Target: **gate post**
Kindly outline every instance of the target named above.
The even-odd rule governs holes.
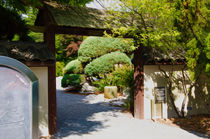
[[[135,50],[134,55],[134,61],[133,59],[134,65],[134,117],[140,119],[144,119],[144,72],[143,68],[144,68],[142,56],[143,47],[140,47],[140,46]]]
[[[57,116],[56,111],[57,113],[56,102],[56,61],[54,64],[48,67],[48,105],[49,111],[48,115],[49,119],[49,131],[50,135],[52,135],[56,133],[56,128]],[[44,34],[44,40],[51,52],[54,56],[55,57],[56,57],[55,52],[55,34],[53,26],[48,26]]]

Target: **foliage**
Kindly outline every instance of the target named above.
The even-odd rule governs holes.
[[[85,81],[85,75],[79,74],[65,74],[62,79],[61,82],[61,86],[63,87],[74,86],[80,88],[82,83],[86,82]]]
[[[64,63],[62,62],[56,62],[56,77],[61,76],[63,76],[63,71],[62,70],[64,67]]]
[[[207,38],[206,39],[206,44],[207,46],[204,51],[205,51],[207,59],[209,60],[207,61],[210,61],[210,33],[209,33]],[[210,67],[210,63],[208,62],[207,62],[205,71],[206,71],[208,77],[210,78]],[[209,85],[210,83],[210,79],[209,80]]]
[[[79,40],[76,42],[71,41],[69,45],[67,46],[65,50],[66,52],[66,56],[69,56],[77,54],[77,53],[82,42],[83,41]]]
[[[78,6],[84,6],[88,3],[94,0],[55,0],[55,1],[64,3],[68,3],[69,5]]]
[[[195,80],[199,77],[201,72],[206,69],[207,75],[210,77],[209,75],[210,73],[208,69],[210,62],[210,55],[209,57],[210,50],[209,37],[210,32],[210,28],[209,24],[210,20],[208,17],[210,13],[209,6],[209,1],[185,0],[186,1],[178,0],[175,3],[175,15],[176,15],[174,20],[175,24],[174,25],[180,33],[180,35],[178,39],[177,37],[178,42],[184,47],[185,47],[187,52],[186,56],[188,69],[190,70],[191,74],[191,80]]]
[[[57,61],[61,61],[65,63],[66,64],[70,61],[75,60],[77,57],[77,53],[74,54],[70,56],[67,56],[67,54],[65,50],[70,43],[73,42],[81,41],[82,39],[82,37],[76,37],[72,35],[56,35],[56,45],[55,43],[56,50],[56,59]]]
[[[70,48],[68,48],[72,43],[77,42],[82,40],[82,37],[80,37],[72,35],[56,35],[55,41],[56,53],[56,60],[61,62],[65,64],[63,65],[66,65],[64,69],[64,75],[66,72],[71,73],[81,73],[83,71],[81,63],[77,60],[75,60],[77,57],[77,52],[72,53],[74,54],[68,55],[68,54]],[[58,69],[56,70],[62,71],[63,69],[61,66],[60,69]],[[70,62],[70,63],[67,62],[71,61]],[[56,67],[58,68],[60,67]]]
[[[139,1],[129,0],[120,0],[120,12],[115,10],[111,10],[108,23],[109,27],[113,27],[112,23],[114,22],[116,26],[112,30],[114,34],[112,35],[123,36],[129,36],[134,38],[136,47],[146,47],[148,46],[157,47],[162,50],[170,57],[170,50],[176,52],[179,57],[179,49],[183,49],[186,53],[184,57],[187,61],[188,68],[191,72],[191,79],[196,80],[199,76],[202,70],[207,69],[206,71],[208,72],[209,62],[208,56],[209,47],[207,39],[210,30],[209,23],[209,2],[204,0],[205,1],[191,0],[179,0],[173,1],[163,0],[159,1],[155,0],[143,0]],[[181,59],[183,59],[183,54],[181,55]]]
[[[131,0],[120,0],[120,7],[118,7],[119,11],[115,11],[115,7],[110,10],[110,14],[108,24],[109,27],[112,28],[114,23],[116,24],[112,30],[113,34],[110,36],[125,36],[129,36],[134,39],[135,47],[154,47],[159,49],[165,53],[168,57],[172,57],[170,53],[172,51],[178,55],[181,59],[185,59],[187,63],[187,66],[191,73],[191,80],[190,89],[194,86],[202,71],[206,70],[208,77],[209,75],[209,61],[209,30],[210,32],[209,23],[209,1],[203,0],[178,0],[174,1],[162,0],[143,0],[139,1]],[[170,76],[161,71],[167,76],[165,76],[168,81],[168,88],[172,88],[172,84],[176,81],[171,74]],[[186,98],[190,93],[191,89],[183,91]],[[179,54],[180,50],[186,52],[185,55]],[[184,98],[182,108],[184,108],[186,104]],[[185,89],[187,88],[185,83],[182,84]],[[172,103],[174,101],[172,95]],[[174,105],[174,109],[177,110],[177,109]],[[141,50],[140,48],[135,50]],[[185,77],[183,74],[183,80]]]
[[[28,30],[26,27],[26,23],[25,22],[21,17],[21,16],[16,13],[15,11],[8,9],[5,8],[0,5],[0,19],[1,17],[0,24],[0,39],[12,40],[15,34],[19,35],[19,39],[25,41],[25,40],[29,40],[31,39],[27,36]]]
[[[12,40],[14,36],[15,35],[16,35],[14,39],[15,40],[32,41],[39,42],[43,41],[43,35],[40,33],[30,32],[26,26],[25,22],[29,25],[33,25],[36,16],[38,11],[36,8],[39,7],[43,6],[42,1],[38,0],[1,0],[0,3],[0,18],[3,19],[0,23],[0,39],[5,39]],[[53,1],[65,3],[72,5],[83,6],[87,3],[93,1],[91,0],[51,0]],[[26,16],[28,17],[23,18]]]
[[[174,5],[166,0],[156,1],[158,0],[143,0],[139,1],[131,0],[121,0],[118,7],[119,11],[115,11],[116,7],[112,7],[109,11],[109,15],[107,23],[108,23],[108,28],[109,26],[112,30],[112,36],[125,36],[133,38],[135,42],[135,46],[138,47],[149,47],[147,46],[154,47],[158,47],[162,48],[162,46],[170,48],[173,44],[174,47],[174,39],[173,37],[178,35],[177,32],[172,29],[173,24],[173,20],[174,8],[171,6]]]
[[[63,73],[66,74],[72,74],[72,73],[76,74],[83,73],[83,69],[82,64],[77,58],[76,60],[70,61],[63,69]]]
[[[112,81],[116,87],[117,85],[119,89],[120,87],[120,91],[121,90],[128,88],[132,88],[134,84],[134,71],[132,66],[123,66],[121,67],[117,67],[114,72],[112,72],[113,77],[114,77]]]
[[[121,90],[122,90],[126,88],[132,88],[134,81],[133,76],[134,78],[134,74],[133,67],[131,66],[125,66],[125,65],[120,67],[114,68],[116,69],[112,72],[108,74],[103,78],[99,80],[94,82],[95,85],[99,87],[97,88],[101,91],[103,91],[105,86],[116,86]]]
[[[129,39],[112,38],[98,37],[88,37],[87,39],[83,41],[78,52],[78,59],[83,63],[89,62],[96,58],[108,53],[116,51],[118,51],[126,53],[130,53],[133,51],[132,47],[133,45],[131,40]]]
[[[42,6],[42,1],[38,0],[1,0],[0,3],[3,7],[9,8],[17,11],[21,11],[25,13],[26,13],[29,7],[35,7],[35,8],[39,6]],[[93,1],[94,0],[52,0],[50,1],[54,1],[62,3],[65,3],[70,5],[79,6],[85,6],[86,3]]]
[[[41,4],[40,0],[1,0],[0,3],[0,5],[8,9],[10,9],[16,11],[20,11],[26,13],[28,9],[31,5],[31,7],[36,7],[41,5]]]
[[[33,26],[35,22],[37,14],[38,14],[38,9],[34,9],[30,8],[27,10],[27,14],[25,15],[24,13],[25,17],[24,15],[23,18],[25,21],[27,25]],[[28,35],[29,37],[33,39],[33,41],[38,42],[42,42],[44,41],[43,37],[43,33],[39,33],[35,32],[29,30]]]
[[[86,75],[93,76],[100,76],[101,73],[103,75],[110,72],[114,70],[114,65],[117,64],[124,64],[131,65],[131,61],[129,57],[125,54],[118,51],[116,52],[112,52],[104,55],[94,60],[88,64],[87,65],[84,70]]]
[[[134,73],[133,66],[123,66],[116,68],[112,73],[106,74],[105,78],[103,78],[99,80],[94,82],[94,85],[96,85],[99,91],[104,91],[104,87],[107,86],[116,86],[118,87],[120,91],[127,90],[128,96],[128,97],[125,102],[125,107],[128,109],[133,110],[134,104],[134,95],[133,97],[134,91]]]

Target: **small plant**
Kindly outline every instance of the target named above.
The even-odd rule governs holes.
[[[56,77],[61,76],[63,76],[63,71],[62,71],[64,67],[64,63],[62,62],[56,62]]]
[[[130,88],[133,87],[134,81],[134,71],[132,66],[121,66],[123,67],[119,67],[115,68],[115,70],[116,71],[112,72],[113,77],[113,81],[116,86],[118,86],[119,89],[122,90],[126,88]]]
[[[65,74],[62,79],[61,82],[62,87],[74,86],[80,88],[82,83],[84,83],[86,78],[85,79],[85,75],[79,74]]]
[[[63,69],[63,73],[66,74],[76,74],[83,73],[83,69],[82,64],[77,58],[76,60],[74,60],[68,63]]]
[[[108,74],[104,77],[106,78],[103,78],[97,81],[93,82],[93,84],[97,87],[99,91],[103,92],[104,91],[104,87],[107,86],[114,86],[112,81],[113,77],[113,75],[112,74]]]
[[[101,91],[103,91],[103,88],[106,86],[117,86],[121,92],[124,89],[128,88],[132,88],[134,83],[134,73],[133,68],[132,66],[128,66],[124,65],[124,66],[116,68],[114,72],[105,75],[104,78],[103,78],[99,80],[94,82],[95,85],[99,87],[97,88]]]
[[[128,89],[127,93],[129,93],[128,96],[127,100],[125,102],[124,106],[132,111],[133,111],[134,103],[134,73],[133,66],[129,66],[123,65],[123,66],[115,68],[115,70],[111,73],[105,75],[104,78],[103,78],[99,80],[94,82],[94,84],[98,89],[98,90],[103,92],[105,86],[117,86],[120,92],[121,91]]]

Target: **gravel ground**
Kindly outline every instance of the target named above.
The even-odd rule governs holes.
[[[204,137],[200,134],[191,133],[185,130],[181,129],[177,127],[170,126],[159,123],[154,122],[150,120],[142,120],[134,119],[131,114],[121,112],[122,109],[118,107],[113,107],[109,106],[107,102],[104,102],[102,96],[92,95],[86,96],[82,95],[68,94],[63,92],[60,86],[60,77],[57,80],[57,129],[58,131],[56,135],[55,135],[57,139],[170,139],[199,139]]]

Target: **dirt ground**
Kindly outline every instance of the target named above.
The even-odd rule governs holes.
[[[165,120],[158,119],[157,121],[161,123],[162,123],[173,126],[177,126],[183,129],[190,131],[194,131],[200,133],[207,134],[205,135],[210,135],[210,115],[196,115],[194,116],[193,116],[185,118],[172,118]]]

